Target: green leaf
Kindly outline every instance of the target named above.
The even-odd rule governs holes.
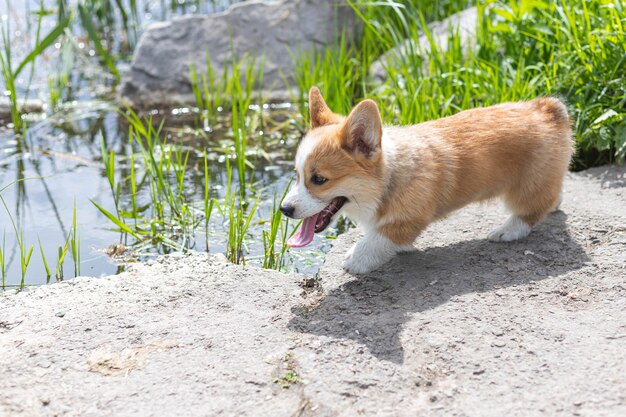
[[[102,44],[91,19],[90,14],[86,9],[84,5],[80,4],[78,7],[80,18],[83,26],[86,30],[90,39],[91,39],[98,54],[114,76],[118,79],[120,78],[120,74],[116,67],[112,57],[104,48]]]
[[[141,241],[141,237],[128,226],[115,216],[104,208],[94,201],[90,199],[90,200],[100,211],[103,214],[123,231],[131,235],[137,239]]]
[[[41,241],[38,239],[39,246],[42,259],[46,273],[46,276],[48,279],[51,275],[48,263],[47,262]]]
[[[69,25],[70,21],[70,17],[66,17],[59,22],[44,39],[42,39],[28,55],[24,59],[18,66],[13,74],[13,78],[17,78],[20,73],[27,64],[33,61],[46,49],[53,44],[58,37],[64,32],[65,28]]]
[[[615,130],[615,137],[614,137],[616,149],[615,155],[619,162],[623,161],[626,156],[626,124],[620,124]]]
[[[592,122],[592,125],[598,125],[603,124],[603,122],[612,120],[617,117],[619,117],[619,114],[615,111],[612,109],[610,109],[606,111]]]

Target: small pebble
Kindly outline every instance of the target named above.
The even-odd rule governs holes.
[[[59,311],[61,312],[57,312],[55,315],[56,317],[60,317],[61,318],[65,316],[65,312]]]

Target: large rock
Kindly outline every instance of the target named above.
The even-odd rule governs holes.
[[[439,22],[435,22],[428,24],[428,29],[432,37],[435,44],[443,51],[447,50],[448,42],[450,31],[458,32],[461,44],[465,48],[471,48],[475,43],[477,19],[477,11],[476,7],[472,7],[455,14]],[[386,67],[395,65],[407,56],[407,51],[415,50],[423,52],[425,59],[430,47],[430,42],[427,35],[423,34],[417,39],[409,39],[384,54],[370,66],[369,73],[373,82],[380,82],[386,80],[387,76]]]
[[[225,64],[231,63],[233,53],[237,60],[249,54],[263,60],[264,70],[264,91],[286,91],[281,72],[288,80],[292,79],[295,67],[293,54],[336,42],[343,30],[349,38],[355,34],[355,17],[352,9],[340,0],[325,1],[307,0],[282,0],[278,1],[247,1],[233,5],[225,12],[208,16],[188,16],[177,18],[172,21],[154,24],[142,36],[136,49],[130,69],[123,78],[120,94],[123,100],[136,107],[167,107],[178,104],[195,102],[190,81],[190,67],[193,63],[200,74],[206,70],[206,52],[210,54],[213,65],[220,75]]]

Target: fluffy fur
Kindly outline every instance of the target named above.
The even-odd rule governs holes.
[[[292,217],[306,218],[322,211],[332,199],[342,196],[348,199],[342,210],[364,230],[364,237],[349,250],[342,265],[350,273],[366,273],[383,265],[398,252],[409,249],[416,238],[429,224],[470,203],[502,196],[512,216],[488,235],[489,239],[496,241],[510,241],[525,237],[535,225],[559,205],[562,183],[573,152],[571,125],[566,106],[556,98],[546,97],[526,102],[509,103],[464,111],[452,116],[411,126],[383,126],[377,106],[372,100],[365,100],[357,105],[347,117],[335,114],[327,106],[318,89],[314,87],[309,92],[311,129],[301,142],[296,157],[297,182],[282,203]],[[327,181],[319,185],[312,182],[315,175]]]

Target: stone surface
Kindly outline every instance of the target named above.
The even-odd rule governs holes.
[[[471,48],[475,43],[477,19],[477,10],[475,6],[453,15],[439,22],[435,22],[428,24],[428,28],[435,44],[444,51],[447,49],[450,30],[458,32],[461,44],[465,48]],[[393,66],[406,56],[407,51],[414,50],[427,52],[430,48],[430,42],[427,36],[423,34],[417,39],[409,39],[384,54],[369,67],[369,74],[373,82],[380,82],[386,80],[387,76],[385,68],[389,65]],[[423,64],[427,64],[427,59],[425,59]],[[424,52],[424,56],[428,55]]]
[[[562,206],[521,242],[495,243],[485,239],[489,230],[507,217],[499,205],[472,205],[431,226],[416,242],[417,251],[400,255],[380,271],[354,278],[339,268],[343,254],[358,236],[356,230],[338,238],[318,276],[321,287],[301,288],[302,276],[235,266],[207,254],[170,255],[148,265],[136,265],[120,275],[96,279],[82,278],[18,293],[0,293],[0,416],[365,416],[590,416],[626,416],[626,167],[609,166],[567,175]]]
[[[249,54],[263,60],[264,76],[263,90],[271,92],[278,98],[288,97],[281,72],[290,80],[294,69],[294,54],[323,46],[336,41],[344,29],[348,36],[355,34],[355,17],[351,8],[339,0],[322,1],[318,0],[283,0],[279,1],[248,1],[235,4],[223,13],[207,16],[187,16],[150,26],[142,36],[137,46],[129,71],[124,75],[120,89],[121,99],[137,107],[166,107],[182,103],[195,103],[190,83],[190,66],[194,64],[200,74],[206,67],[207,53],[220,76],[224,65],[231,62],[233,54],[237,60]]]

